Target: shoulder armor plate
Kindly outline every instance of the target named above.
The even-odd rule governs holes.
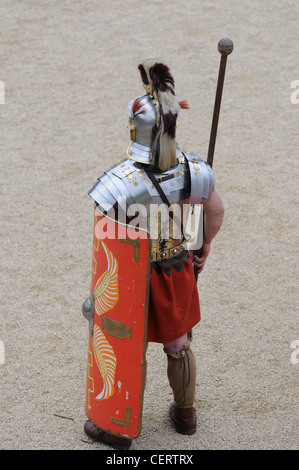
[[[161,204],[162,202],[155,188],[140,164],[133,160],[126,158],[113,166],[100,177],[97,182],[88,193],[103,210],[108,212],[120,199],[125,200],[127,208],[133,204],[141,204],[147,207],[152,203],[157,204]],[[198,155],[181,152],[178,158],[178,165],[166,171],[155,175],[158,181],[171,204],[189,198],[189,204],[199,204],[202,198],[208,199],[214,188],[213,174],[211,169]]]
[[[183,152],[188,162],[190,174],[190,182],[191,186],[190,193],[190,204],[200,204],[202,199],[209,199],[211,194],[214,189],[214,182],[213,175],[211,167],[198,156],[192,153],[190,154]]]

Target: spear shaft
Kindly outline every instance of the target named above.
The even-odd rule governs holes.
[[[222,97],[225,75],[227,60],[227,56],[232,53],[234,46],[233,41],[228,38],[222,38],[218,44],[218,50],[221,55],[216,93],[215,98],[213,115],[210,136],[209,146],[208,151],[207,162],[212,169],[213,164],[215,148],[219,119]],[[197,282],[198,276],[198,270],[194,267],[194,274]],[[201,249],[194,252],[194,255],[201,257]]]
[[[216,93],[215,98],[214,109],[211,129],[207,161],[208,164],[212,167],[213,163],[215,148],[217,133],[220,112],[224,82],[225,74],[226,69],[227,57],[233,50],[234,46],[232,41],[228,38],[224,38],[219,41],[218,46],[218,50],[221,55]]]

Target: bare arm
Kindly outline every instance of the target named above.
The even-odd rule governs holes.
[[[223,221],[224,213],[224,209],[222,201],[218,193],[214,189],[209,200],[202,200],[203,207],[205,220],[204,221],[205,225],[204,226],[204,238],[203,243],[210,244],[219,231],[221,227]]]
[[[204,233],[203,244],[202,248],[201,257],[194,256],[193,260],[195,265],[198,269],[199,274],[203,269],[208,255],[209,255],[211,243],[214,238],[220,230],[223,221],[224,213],[224,209],[222,201],[218,193],[214,189],[209,200],[202,200],[203,207],[204,213]],[[190,256],[193,256],[192,252]]]

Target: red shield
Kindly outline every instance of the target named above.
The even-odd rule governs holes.
[[[94,424],[113,434],[134,438],[138,436],[141,430],[142,409],[145,380],[145,364],[147,325],[147,311],[149,288],[150,260],[150,239],[144,232],[136,239],[136,230],[119,224],[95,212],[93,247],[91,291],[92,291],[93,328],[89,338],[86,396],[86,414]],[[103,238],[103,228],[105,224],[108,238]]]

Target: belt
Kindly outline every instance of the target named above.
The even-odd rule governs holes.
[[[186,249],[186,239],[184,239],[180,244],[174,247],[164,250],[160,252],[152,252],[151,255],[151,262],[161,261],[169,259],[179,254]]]

